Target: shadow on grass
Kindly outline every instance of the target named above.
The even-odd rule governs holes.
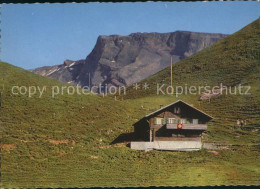
[[[110,144],[111,145],[119,143],[128,143],[135,140],[136,137],[135,136],[133,132],[131,133],[126,133],[120,134],[117,138],[113,140]]]

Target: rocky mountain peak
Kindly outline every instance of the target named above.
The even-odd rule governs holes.
[[[130,85],[143,79],[169,66],[170,64],[170,57],[173,57],[173,64],[211,45],[227,36],[228,35],[220,34],[202,33],[183,31],[175,31],[177,32],[165,33],[133,33],[127,36],[115,35],[110,35],[108,36],[102,35],[98,37],[96,44],[91,53],[87,56],[85,60],[74,61],[65,59],[64,64],[60,65],[40,68],[33,70],[35,73],[65,82],[77,84],[81,86],[105,85],[112,86]]]

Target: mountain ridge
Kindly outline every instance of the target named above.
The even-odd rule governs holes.
[[[84,60],[75,61],[65,60],[64,64],[47,67],[35,68],[32,72],[68,83],[77,84],[80,86],[102,85],[115,86],[130,85],[143,79],[169,66],[171,55],[173,58],[173,64],[201,50],[226,37],[228,35],[222,34],[215,34],[198,32],[180,31],[175,32],[161,33],[154,32],[150,33],[133,33],[127,36],[115,35],[100,35],[91,53]],[[65,64],[69,61],[69,65]]]

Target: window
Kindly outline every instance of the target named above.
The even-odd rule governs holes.
[[[168,118],[168,123],[170,124],[174,124],[178,123],[178,120],[174,118]]]
[[[186,122],[188,124],[192,124],[193,122],[193,120],[191,119],[187,119]]]
[[[193,119],[193,124],[198,124],[198,119]]]
[[[186,119],[180,119],[180,123],[185,124],[186,123]]]
[[[174,113],[176,114],[180,114],[181,112],[179,107],[174,107]]]
[[[160,125],[163,124],[163,118],[155,118],[154,124],[156,125]]]
[[[193,122],[192,121],[194,120],[190,119],[182,119],[172,118],[168,118],[168,123],[171,124],[176,124],[180,123],[185,124],[192,124]]]

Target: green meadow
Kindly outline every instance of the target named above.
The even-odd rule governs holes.
[[[219,95],[208,100],[200,101],[198,95],[161,95],[157,95],[157,84],[170,84],[170,69],[168,68],[140,82],[140,87],[145,83],[149,84],[149,90],[137,90],[132,87],[127,88],[126,95],[117,96],[117,101],[114,96],[86,95],[58,95],[52,98],[51,87],[66,85],[57,81],[37,75],[0,61],[0,79],[1,101],[0,115],[1,143],[1,187],[9,188],[14,187],[80,187],[103,186],[115,187],[124,186],[193,186],[216,185],[260,185],[259,137],[260,115],[260,60],[260,18],[241,30],[192,56],[173,65],[173,86],[195,86],[208,85],[213,86],[222,84],[234,89],[240,85],[251,87],[248,95],[238,95],[227,94]],[[132,125],[146,114],[158,109],[161,104],[166,105],[180,99],[192,104],[215,118],[208,125],[208,129],[203,135],[203,142],[219,144],[224,147],[216,151],[203,149],[199,151],[189,152],[151,151],[147,152],[131,150],[128,146],[129,140],[111,144],[114,140],[122,134],[130,134],[134,131]],[[14,95],[11,90],[13,86],[33,86],[46,87],[46,90],[39,99],[39,91],[30,98],[26,95]],[[244,129],[234,127],[238,118],[249,120]]]

